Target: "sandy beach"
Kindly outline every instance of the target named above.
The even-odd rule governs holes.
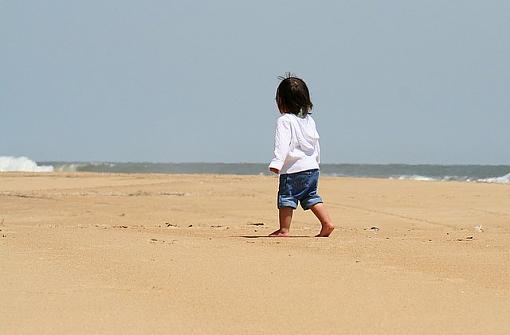
[[[259,176],[57,173],[43,174],[1,173],[0,181],[0,334],[510,334],[510,185],[454,182],[433,182],[375,179],[321,178],[319,190],[337,227],[331,238],[313,238],[321,227],[310,212],[296,211],[290,238],[270,238],[264,237],[277,228],[275,201],[277,177]]]

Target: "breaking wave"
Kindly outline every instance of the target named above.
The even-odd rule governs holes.
[[[510,173],[500,177],[488,178],[481,179],[479,180],[480,182],[493,183],[510,183]]]
[[[37,163],[26,157],[18,157],[4,156],[0,156],[0,172],[53,172],[54,170],[53,166],[37,165]]]

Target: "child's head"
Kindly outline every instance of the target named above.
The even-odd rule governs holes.
[[[307,86],[303,80],[294,76],[288,74],[284,77],[278,77],[281,81],[276,92],[276,100],[280,113],[289,113],[304,117],[311,112],[313,105],[311,101]]]

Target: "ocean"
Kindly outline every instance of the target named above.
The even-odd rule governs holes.
[[[181,174],[223,174],[246,175],[269,175],[267,164],[257,163],[162,163],[140,162],[63,162],[55,161],[35,162],[25,157],[0,157],[0,171],[61,172],[88,172],[111,173],[158,173]],[[434,165],[422,164],[418,165],[398,164],[321,164],[321,175],[338,177],[402,179],[429,181],[439,180],[448,181],[482,182],[510,184],[510,165]]]

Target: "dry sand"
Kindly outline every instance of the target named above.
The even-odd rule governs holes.
[[[48,174],[2,173],[0,179],[0,334],[510,334],[510,185],[365,179],[321,178],[320,192],[338,228],[329,239],[311,237],[320,230],[311,212],[296,211],[291,232],[294,237],[281,239],[263,237],[277,228],[275,203],[277,179],[264,176]]]

